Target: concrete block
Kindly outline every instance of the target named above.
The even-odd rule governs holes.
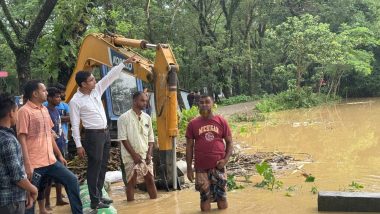
[[[318,193],[318,211],[332,211],[355,212],[380,212],[380,193],[358,192],[341,192],[327,191],[323,191]]]

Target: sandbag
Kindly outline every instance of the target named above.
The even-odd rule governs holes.
[[[85,214],[90,212],[92,210],[90,206],[91,205],[91,201],[90,198],[87,184],[85,184],[80,186],[80,198],[82,202],[83,209],[83,213]],[[98,209],[98,214],[117,214],[117,210],[111,204],[109,208]],[[102,192],[102,194],[104,198],[109,198],[108,194],[103,187]]]

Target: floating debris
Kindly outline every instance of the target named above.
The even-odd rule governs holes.
[[[264,160],[269,163],[274,171],[285,170],[293,170],[293,174],[298,171],[302,171],[303,164],[312,162],[312,158],[311,155],[304,153],[296,153],[292,154],[279,152],[258,152],[254,154],[242,154],[242,148],[239,144],[235,143],[234,148],[234,152],[226,166],[228,174],[232,175],[243,176],[256,174],[255,164],[258,164]],[[68,169],[78,176],[79,183],[82,183],[86,179],[87,157],[83,158],[77,156],[68,162]],[[108,164],[107,171],[115,171],[120,170],[121,160],[120,155],[120,149],[117,147],[111,147],[110,152],[110,156]],[[185,161],[186,145],[185,140],[180,140],[177,145],[177,161]]]

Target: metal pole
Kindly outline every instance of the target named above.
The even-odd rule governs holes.
[[[156,49],[157,47],[157,45],[155,44],[148,44],[150,43],[146,44],[146,48],[151,49]]]
[[[176,190],[177,190],[177,173],[176,158],[176,137],[171,138],[173,139],[173,189]]]

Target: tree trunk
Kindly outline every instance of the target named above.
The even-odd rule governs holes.
[[[30,53],[24,53],[22,52],[15,55],[16,61],[16,68],[18,76],[19,82],[19,93],[23,93],[23,91],[24,87],[27,82],[27,81],[31,79],[31,75],[30,58]]]
[[[234,94],[240,94],[245,92],[242,88],[241,79],[242,79],[240,74],[239,76],[239,70],[237,66],[233,66],[232,70],[232,74],[231,76],[233,83],[234,86],[233,89]]]
[[[75,63],[74,66],[68,66],[66,63],[62,62],[58,62],[57,65],[59,71],[58,72],[58,82],[64,85],[66,85],[67,84],[74,69]],[[73,62],[76,62],[75,57],[72,57]]]
[[[232,22],[235,14],[241,2],[241,0],[230,0],[232,1],[224,0],[220,0],[220,5],[222,9],[226,22],[224,26],[225,32],[226,30],[225,41],[225,47],[233,47],[234,43],[234,36],[232,28]],[[234,84],[234,83],[235,82],[231,80],[237,78],[237,74],[238,72],[234,69],[238,69],[234,67],[233,66],[231,70],[221,69],[219,70],[226,72],[224,76],[226,79],[223,81],[231,83],[226,85],[223,87],[226,92],[228,91],[228,96],[232,96],[231,89],[232,88],[233,88],[230,84]],[[235,87],[239,87],[239,83],[237,80]],[[219,58],[219,62],[223,62],[223,58]]]
[[[116,20],[115,20],[109,16],[105,16],[105,22],[107,27],[106,30],[112,33],[116,33]],[[113,5],[112,2],[108,1],[105,1],[103,5],[107,14],[109,14],[111,13],[113,9]]]
[[[327,95],[330,96],[333,91],[334,88],[336,83],[334,83],[338,80],[335,80],[339,78],[335,77],[338,75],[333,75],[331,79],[331,85],[329,86],[329,90]]]
[[[231,95],[231,88],[227,86],[223,86],[222,89],[222,91],[224,95],[224,97],[228,99],[230,96],[231,98],[232,93]]]
[[[264,74],[264,70],[263,59],[264,57],[262,53],[263,47],[263,43],[266,30],[266,24],[264,23],[259,23],[259,25],[257,31],[257,40],[252,40],[257,42],[255,43],[257,44],[252,44],[255,48],[256,46],[257,56],[257,63],[256,71],[252,71],[252,72],[256,72],[255,73],[253,78],[255,78],[253,82],[256,84],[254,90],[258,91],[261,90],[261,86],[259,78],[260,78],[260,75]],[[250,60],[251,68],[253,70],[252,56],[250,56]]]
[[[334,87],[334,91],[333,94],[335,98],[336,95],[340,84],[341,78],[342,77],[344,72],[341,72],[338,77],[336,83]]]
[[[298,90],[301,86],[301,82],[302,74],[301,76],[302,69],[301,68],[297,66],[297,84],[296,82]]]
[[[252,78],[253,74],[252,76],[253,70],[253,64],[252,59],[250,56],[249,63],[247,71],[248,70],[247,80],[248,78],[247,82],[248,80],[248,93],[249,95],[253,95],[253,83],[254,81],[252,80],[253,76]]]
[[[80,37],[81,39],[86,31],[88,24],[85,20],[89,19],[89,15],[88,8],[83,8],[83,9],[79,11],[80,15],[80,19],[74,22],[76,22],[74,28],[64,28],[67,29],[72,29],[67,35],[69,36],[67,37],[63,36],[66,34],[61,33],[59,37],[55,40],[56,42],[55,46],[57,50],[61,50],[60,48],[60,47],[68,44],[67,40],[69,39],[73,41],[79,41]],[[75,67],[76,63],[77,56],[75,55],[70,54],[65,57],[64,61],[59,60],[61,61],[55,62],[57,63],[58,73],[58,82],[64,85],[66,85],[69,80],[72,73]],[[78,42],[77,44],[77,48],[79,48],[80,44]],[[62,51],[61,51],[57,53],[63,54]],[[68,25],[72,25],[72,23],[67,23]],[[74,52],[77,53],[77,51]],[[72,63],[67,63],[70,62]]]
[[[226,83],[224,87],[226,88],[224,89],[229,91],[228,92],[229,97],[233,96],[234,93],[232,84],[233,82],[233,71],[234,67],[230,68],[232,69],[226,70]]]
[[[149,42],[151,43],[155,43],[155,40],[153,35],[154,35],[153,31],[153,27],[151,22],[150,9],[150,2],[151,4],[150,0],[147,0],[145,6],[145,12],[146,16],[147,28],[146,37],[147,37]]]
[[[199,25],[202,35],[203,36],[208,40],[210,40],[206,42],[209,44],[214,44],[217,40],[216,34],[212,29],[211,25],[208,20],[208,16],[211,15],[206,13],[209,12],[210,8],[214,6],[213,4],[214,2],[210,0],[199,0],[195,2],[190,2],[193,8],[197,11],[198,15],[198,21]],[[201,41],[202,45],[206,45],[204,41],[202,39]]]
[[[334,82],[334,78],[332,78],[331,81],[331,83],[329,87],[329,92],[328,90],[327,96],[330,96],[331,92],[333,88]]]
[[[251,95],[253,94],[253,83],[252,79],[253,67],[253,62],[251,50],[251,40],[249,31],[248,30],[246,37],[248,51],[249,63],[247,67],[248,67],[247,71],[248,87],[248,94]]]
[[[31,53],[44,26],[47,20],[50,16],[54,8],[57,3],[57,0],[46,0],[41,6],[36,16],[33,16],[33,11],[23,11],[26,13],[32,13],[32,18],[35,17],[33,21],[30,21],[30,24],[27,29],[22,29],[26,32],[21,34],[22,30],[17,24],[16,26],[14,19],[9,11],[5,1],[0,2],[5,15],[5,18],[0,19],[0,31],[3,35],[8,45],[12,50],[15,56],[16,60],[16,68],[19,80],[19,91],[22,91],[26,83],[31,77],[31,69],[30,65]],[[3,23],[9,23],[10,27]],[[17,39],[11,36],[15,34]],[[13,31],[12,33],[11,28]]]

